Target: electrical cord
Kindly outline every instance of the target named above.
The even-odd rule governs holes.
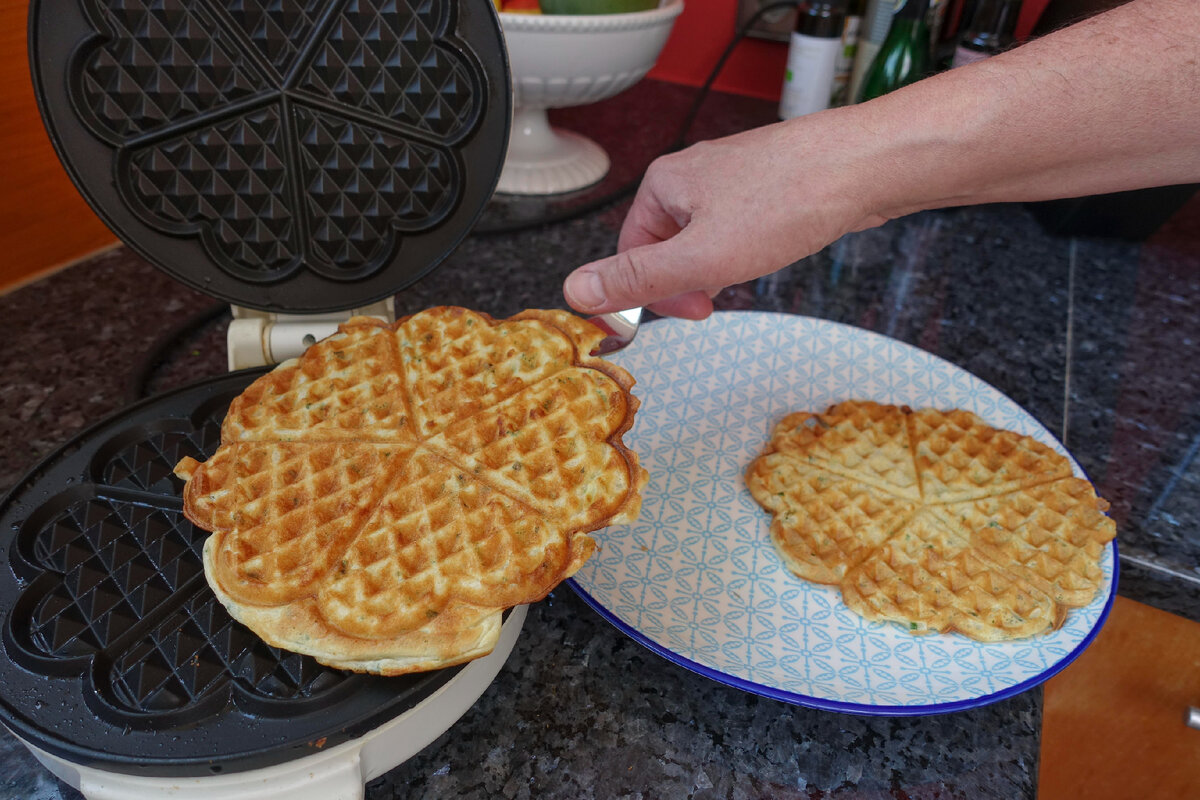
[[[127,379],[125,396],[127,404],[131,404],[145,397],[152,374],[165,359],[166,354],[185,337],[223,315],[229,313],[230,306],[226,303],[215,303],[182,320],[157,339],[150,349],[142,358]]]
[[[178,323],[157,340],[131,373],[126,384],[126,402],[131,404],[145,397],[151,376],[168,353],[180,340],[206,325],[228,311],[229,306],[224,303],[217,303],[198,312]],[[735,48],[748,34],[751,27],[770,11],[796,6],[800,0],[778,0],[761,7],[736,31],[695,96],[674,139],[659,155],[665,155],[687,147],[687,138],[704,102]],[[634,192],[646,174],[644,169],[635,178],[615,189],[583,204],[528,220],[473,231],[471,235],[491,235],[512,233],[553,224],[558,224],[590,214],[613,205]]]

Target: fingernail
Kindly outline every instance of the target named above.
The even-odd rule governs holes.
[[[567,278],[564,289],[574,305],[588,309],[598,307],[606,301],[601,280],[595,272],[576,272]]]

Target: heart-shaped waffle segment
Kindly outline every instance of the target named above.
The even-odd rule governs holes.
[[[1086,481],[1073,477],[1069,460],[1029,437],[994,428],[966,411],[917,410],[865,401],[846,401],[818,414],[804,412],[787,415],[776,427],[765,453],[750,464],[745,483],[759,504],[774,515],[769,534],[783,561],[795,575],[815,582],[838,585],[848,607],[868,619],[894,621],[915,633],[956,631],[984,642],[1023,638],[1061,626],[1069,609],[1088,605],[1102,582],[1100,560],[1105,545],[1115,537],[1115,524],[1103,513],[1109,507]]]
[[[213,534],[204,547],[205,576],[229,612],[271,644],[311,655],[332,666],[391,675],[436,668],[483,656],[495,646],[503,609],[539,599],[580,567],[596,548],[587,532],[636,518],[647,474],[621,440],[637,410],[629,373],[589,354],[603,334],[592,325],[562,311],[529,311],[502,321],[463,309],[441,306],[390,324],[355,317],[331,336],[259,379],[229,405],[219,450],[204,464],[185,458],[175,469],[185,480],[185,514]]]
[[[469,137],[484,143],[490,123],[484,43],[459,24],[457,4],[436,0],[414,3],[385,0],[213,3],[81,0],[92,31],[73,49],[67,89],[88,133],[114,148],[117,193],[128,209],[160,235],[190,237],[216,267],[240,280],[289,282],[305,271],[342,281],[374,275],[393,262],[400,247],[445,224],[457,208],[471,206],[467,184],[475,163]]]

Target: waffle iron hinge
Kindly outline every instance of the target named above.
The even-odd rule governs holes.
[[[228,363],[230,371],[252,367],[276,364],[301,355],[308,346],[336,332],[338,325],[354,316],[371,316],[389,323],[396,321],[393,301],[389,298],[364,307],[338,312],[318,314],[286,314],[260,311],[231,304],[233,319],[229,325],[227,337]]]

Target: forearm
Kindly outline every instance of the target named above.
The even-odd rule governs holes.
[[[697,145],[654,162],[623,225],[618,254],[577,269],[564,288],[572,306],[592,313],[649,304],[661,313],[700,318],[711,311],[710,294],[721,287],[761,275],[801,259],[847,233],[922,209],[990,202],[1044,200],[1200,180],[1200,0],[1138,0],[997,57],[935,76],[869,102],[805,116]]]
[[[1192,0],[1137,0],[1127,5],[978,64],[947,72],[850,110],[842,124],[850,123],[872,143],[868,169],[875,176],[866,200],[866,209],[887,219],[927,208],[988,202],[1043,200],[1200,180],[1200,4]]]

